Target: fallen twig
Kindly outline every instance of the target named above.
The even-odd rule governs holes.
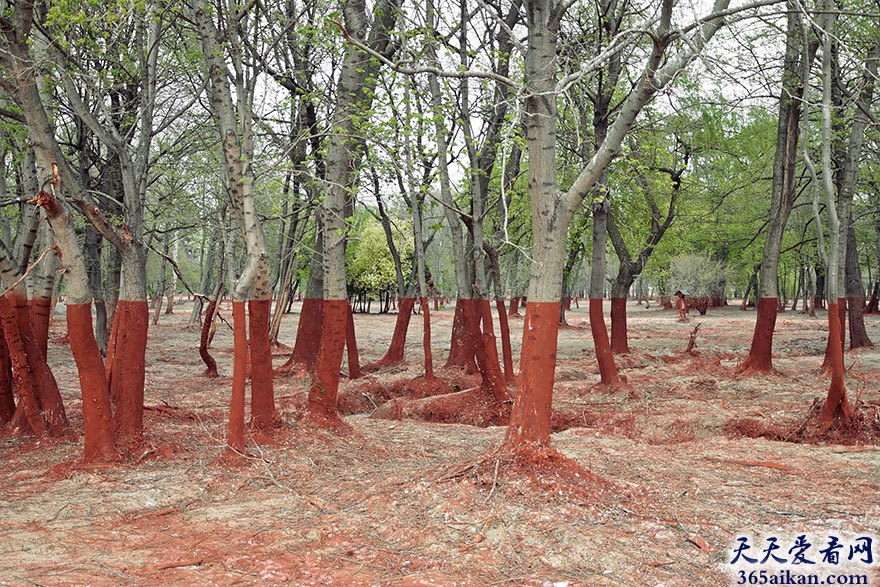
[[[156,571],[168,570],[169,569],[185,567],[192,566],[201,566],[204,562],[204,558],[199,558],[170,563],[163,564],[156,567]]]

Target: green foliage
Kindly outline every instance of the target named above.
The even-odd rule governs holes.
[[[371,216],[363,214],[360,218],[358,231],[353,234],[346,251],[346,277],[348,290],[351,295],[364,294],[375,297],[382,293],[397,292],[397,283],[394,262],[381,224]],[[412,240],[399,231],[395,238],[395,244],[401,256],[403,274],[407,277],[412,273],[413,253]]]
[[[723,294],[727,278],[726,270],[721,263],[701,254],[684,254],[672,259],[670,266],[670,280],[669,287],[671,291],[679,290],[690,296],[703,297],[709,297]]]

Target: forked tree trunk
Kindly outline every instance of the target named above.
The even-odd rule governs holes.
[[[530,194],[534,242],[517,391],[506,436],[501,448],[505,452],[533,451],[549,445],[552,396],[555,373],[559,312],[559,293],[562,289],[562,271],[565,255],[565,236],[573,215],[593,189],[620,149],[638,114],[659,89],[663,89],[724,23],[716,19],[705,22],[693,32],[681,53],[666,59],[666,44],[656,44],[639,79],[618,110],[618,115],[596,153],[566,193],[560,194],[557,182],[555,152],[556,106],[554,98],[557,79],[557,35],[565,6],[546,0],[534,0],[526,3],[528,26],[528,44],[525,61],[527,139],[529,158],[528,184]],[[665,38],[670,29],[672,2],[664,3],[656,38]],[[727,0],[719,0],[712,9],[717,12],[727,7]]]
[[[45,435],[49,432],[49,427],[42,413],[38,394],[36,377],[31,373],[28,363],[27,355],[15,309],[8,296],[2,296],[0,300],[0,320],[15,379],[15,387],[19,397],[19,401],[12,418],[12,430],[20,434],[32,434],[38,437]]]
[[[253,428],[263,430],[276,427],[280,423],[275,409],[271,351],[269,339],[269,317],[271,302],[268,259],[261,223],[256,210],[253,191],[254,177],[253,162],[254,146],[251,105],[247,100],[253,91],[253,81],[244,79],[240,61],[234,78],[236,103],[234,103],[217,28],[206,4],[200,1],[195,7],[195,18],[209,78],[208,95],[212,114],[221,138],[227,196],[246,244],[246,263],[234,286],[233,296],[234,349],[232,400],[230,410],[228,449],[239,454],[244,452],[244,399],[248,370],[251,377],[251,424]],[[226,35],[234,35],[233,45],[239,41],[236,28],[227,30]]]
[[[825,19],[823,32],[822,85],[822,176],[828,219],[830,252],[828,256],[827,279],[828,316],[829,330],[826,359],[831,372],[831,381],[819,418],[823,427],[828,429],[837,418],[849,421],[853,413],[846,394],[843,342],[845,314],[845,283],[843,279],[849,221],[849,215],[855,181],[858,176],[858,161],[864,127],[857,133],[857,122],[853,123],[846,160],[843,183],[838,194],[832,176],[832,90],[835,54],[832,50],[836,19],[836,1],[829,0],[828,7],[829,12]],[[844,308],[838,306],[842,301]]]
[[[473,285],[475,281],[472,267],[466,259],[470,257],[466,252],[461,218],[457,211],[457,206],[452,195],[451,181],[448,166],[448,135],[444,119],[444,110],[439,80],[435,74],[428,78],[434,122],[434,139],[437,145],[437,162],[440,187],[440,199],[444,206],[445,216],[450,230],[453,258],[463,261],[454,264],[457,293],[450,344],[450,350],[444,368],[463,367],[469,373],[475,372],[473,332],[468,328],[470,314],[473,310]],[[428,28],[433,31],[436,16],[434,3],[430,2],[427,7]],[[429,47],[429,53],[432,63],[438,64],[436,53]]]
[[[34,396],[34,404],[30,400],[19,403],[19,409],[28,410],[36,407],[36,414],[22,414],[15,417],[19,422],[24,415],[30,423],[39,418],[44,420],[45,424],[33,430],[37,434],[39,429],[54,436],[60,436],[68,425],[68,421],[56,380],[41,350],[32,328],[31,311],[28,301],[26,288],[5,252],[0,251],[0,283],[9,292],[3,297],[5,306],[4,329],[16,378],[17,388],[21,390],[28,385],[32,387]],[[30,382],[23,381],[19,384],[18,377]]]
[[[82,399],[85,434],[84,461],[113,461],[119,458],[114,436],[111,400],[108,390],[103,363],[94,334],[92,323],[92,300],[89,289],[89,278],[73,225],[72,215],[62,209],[58,201],[49,193],[41,191],[36,200],[46,211],[48,223],[54,233],[56,242],[61,252],[61,263],[66,275],[67,297],[66,310],[70,347],[78,370]]]

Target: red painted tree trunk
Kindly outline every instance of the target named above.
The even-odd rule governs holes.
[[[475,346],[475,353],[482,376],[484,386],[491,391],[496,401],[502,402],[510,399],[498,357],[496,340],[493,327],[490,302],[488,299],[475,300],[477,312],[472,313],[473,326],[472,335],[477,342]],[[480,319],[483,326],[481,335],[479,327]]]
[[[869,300],[865,309],[865,314],[871,314],[880,312],[880,282],[875,282]]]
[[[837,313],[840,327],[839,336],[835,339],[839,345],[842,354],[845,347],[845,340],[847,309],[847,302],[846,298],[838,298],[836,305],[828,302],[828,313],[832,312],[832,305]],[[820,370],[826,372],[832,369],[833,351],[832,339],[829,332],[829,336],[826,342],[826,350]]]
[[[319,298],[306,298],[302,302],[295,346],[288,361],[277,370],[281,375],[290,373],[299,366],[304,372],[311,373],[316,367],[321,343],[324,309],[324,300]]]
[[[848,297],[847,301],[849,316],[850,350],[858,348],[873,348],[874,346],[869,337],[866,330],[864,321],[865,299],[862,297]]]
[[[434,296],[433,300],[434,304],[434,312],[439,311],[439,300],[440,302],[439,296]]]
[[[112,306],[111,314],[113,316],[108,337],[104,363],[105,367],[105,378],[111,394],[111,401],[115,401],[112,388],[111,369],[115,360],[116,350],[116,343],[118,328],[118,323],[115,316],[115,306]]]
[[[17,321],[28,368],[32,372],[38,406],[47,424],[47,430],[50,435],[57,436],[62,434],[68,425],[68,421],[56,380],[33,333],[30,311],[30,307],[27,300],[13,291],[6,296],[10,303]]]
[[[337,407],[337,400],[341,366],[346,334],[346,310],[348,299],[342,300],[324,300],[323,334],[317,364],[308,397],[304,419],[310,423],[323,428],[331,428],[342,431],[350,428],[340,417]]]
[[[249,352],[248,348],[245,303],[241,301],[233,301],[232,305],[233,317],[233,334],[234,338],[233,353],[233,376],[227,444],[227,452],[235,454],[245,454],[245,408],[246,388]]]
[[[772,360],[772,344],[778,307],[777,298],[757,298],[757,318],[749,354],[736,370],[742,375],[748,375],[754,373],[768,373],[773,371]]]
[[[383,368],[399,364],[404,361],[404,356],[406,337],[413,310],[415,303],[415,298],[408,297],[400,298],[398,313],[394,330],[389,347],[385,355],[379,360],[364,367],[364,371],[371,372]]]
[[[249,320],[249,341],[251,388],[251,417],[253,429],[265,429],[278,426],[280,421],[275,408],[274,395],[271,346],[269,331],[269,322],[271,310],[271,299],[252,299],[248,301]]]
[[[357,379],[363,376],[363,371],[360,365],[359,358],[359,354],[356,337],[355,326],[353,318],[353,313],[350,305],[348,305],[347,310],[346,339],[346,344],[349,372],[349,378],[353,379]]]
[[[22,339],[14,307],[8,296],[1,296],[0,301],[0,318],[14,375],[14,383],[19,395],[19,403],[13,416],[13,427],[18,429],[18,434],[33,434],[38,437],[43,436],[49,431],[40,409],[34,377],[29,367],[24,343]]]
[[[456,301],[450,345],[450,349],[445,368],[462,367],[469,373],[476,372],[476,367],[474,363],[474,348],[471,334],[468,327],[470,314],[474,306],[474,300],[461,298]]]
[[[216,361],[210,353],[208,349],[210,341],[210,333],[214,318],[217,302],[216,300],[211,300],[208,305],[204,315],[204,318],[201,330],[199,353],[206,366],[204,375],[209,378],[214,378],[218,377],[217,366]]]
[[[496,303],[499,319],[499,326],[502,343],[502,354],[503,360],[505,381],[509,383],[515,380],[513,364],[511,342],[508,318],[503,299],[497,299]]]
[[[32,326],[35,340],[41,351],[44,357],[47,357],[48,347],[48,338],[51,319],[52,299],[50,298],[37,297],[29,301]]]
[[[106,380],[104,367],[94,334],[92,323],[91,302],[79,304],[70,304],[66,307],[70,347],[77,366],[82,395],[85,436],[83,461],[88,462],[100,461],[104,462],[117,460],[119,455],[114,442],[112,408]]]
[[[843,329],[840,316],[845,316],[845,308],[841,311],[838,303],[828,303],[828,320],[829,326],[828,347],[830,356],[828,359],[831,372],[831,381],[826,399],[820,414],[820,422],[824,428],[828,429],[836,418],[850,419],[852,415],[852,409],[847,399],[844,376],[843,343]]]
[[[423,347],[425,371],[425,379],[430,380],[434,379],[433,363],[431,341],[431,324],[427,297],[420,298],[423,317]],[[437,299],[435,296],[435,304]]]
[[[118,447],[126,453],[141,443],[143,436],[143,415],[145,368],[144,364],[147,340],[148,323],[150,318],[148,304],[146,300],[136,301],[119,299],[114,317],[114,352],[108,368],[110,375],[108,381],[111,399],[115,402],[114,429]]]
[[[611,298],[611,347],[612,353],[619,354],[626,354],[631,352],[628,346],[627,313],[626,304],[628,299],[624,297],[622,298]]]
[[[12,370],[9,353],[5,337],[0,329],[0,425],[7,423],[11,420],[15,412],[15,404],[13,387]]]
[[[511,297],[508,315],[512,317],[518,317],[520,316],[519,312],[519,308],[520,298],[515,296]]]
[[[527,302],[524,321],[523,336],[517,391],[512,409],[511,418],[502,449],[520,450],[550,445],[550,425],[552,394],[555,377],[555,373],[560,306],[558,302]]]
[[[606,385],[616,386],[622,383],[614,361],[604,320],[603,303],[602,298],[590,298],[589,305],[590,326],[594,342],[595,350],[600,372],[601,384]]]

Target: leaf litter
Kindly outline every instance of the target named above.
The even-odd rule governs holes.
[[[203,379],[196,334],[185,327],[185,305],[151,330],[148,352],[146,428],[149,437],[139,458],[119,466],[82,466],[79,443],[2,438],[0,585],[557,585],[673,586],[734,584],[725,570],[736,536],[837,531],[880,537],[880,446],[779,441],[759,432],[795,426],[807,417],[816,397],[823,397],[828,381],[816,372],[822,360],[823,321],[788,312],[777,326],[776,375],[735,378],[731,372],[748,349],[755,314],[731,307],[702,316],[696,352],[684,354],[693,325],[677,323],[674,313],[629,304],[632,355],[618,358],[634,394],[600,388],[584,310],[569,313],[571,328],[560,330],[553,447],[589,474],[583,481],[537,465],[525,473],[499,460],[484,459],[502,442],[505,428],[368,418],[373,403],[364,403],[365,413],[346,416],[355,433],[344,437],[299,427],[294,418],[306,383],[296,378],[276,378],[277,403],[291,431],[277,445],[248,445],[248,456],[235,465],[221,459],[231,372],[231,335],[220,329],[214,342],[221,378]],[[880,353],[870,350],[847,354],[848,391],[860,403],[868,430],[880,403]],[[81,407],[69,348],[62,342],[51,342],[50,356],[75,428],[81,425]],[[391,337],[394,315],[358,321],[362,362],[381,357]],[[420,323],[412,321],[406,350],[408,365],[371,376],[387,389],[420,375]],[[439,363],[448,349],[452,312],[434,314],[434,351]],[[287,317],[280,339],[292,344],[297,316]],[[880,317],[866,316],[870,336],[880,341]],[[512,321],[514,351],[518,350],[521,321]],[[53,340],[64,335],[62,322],[53,322]],[[754,422],[751,435],[743,421]]]

